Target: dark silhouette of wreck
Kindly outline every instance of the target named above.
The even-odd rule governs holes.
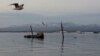
[[[30,26],[31,32],[32,35],[24,35],[24,38],[35,38],[40,39],[44,39],[44,33],[42,32],[37,32],[37,34],[33,35],[33,31],[32,26]]]
[[[25,35],[24,38],[35,38],[40,39],[44,39],[44,33],[40,32],[39,32],[35,35]]]

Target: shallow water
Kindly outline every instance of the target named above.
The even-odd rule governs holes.
[[[64,42],[62,47],[62,40],[61,33],[46,33],[44,34],[45,36],[44,40],[36,39],[27,39],[23,37],[26,34],[30,34],[28,33],[0,33],[0,56],[100,56],[100,34],[87,33],[83,34],[73,33],[65,33],[65,37]]]

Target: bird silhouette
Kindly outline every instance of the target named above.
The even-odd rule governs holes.
[[[14,10],[21,10],[25,8],[23,8],[24,4],[19,5],[18,3],[14,3],[9,5],[14,5],[15,6]]]

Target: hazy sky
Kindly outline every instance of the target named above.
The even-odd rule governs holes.
[[[48,22],[60,22],[61,20],[65,22],[70,22],[80,24],[100,24],[100,0],[0,0],[0,27],[10,26],[15,25],[19,25],[28,24],[35,23],[39,23],[43,21]],[[9,4],[17,2],[21,4],[23,3],[25,4],[24,9],[25,10],[19,11],[12,10],[13,8],[13,6],[8,6]],[[14,14],[14,15],[11,14],[15,13]],[[22,15],[24,16],[21,16]]]

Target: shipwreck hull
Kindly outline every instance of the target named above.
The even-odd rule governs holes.
[[[44,39],[44,34],[42,33],[38,33],[35,35],[25,35],[24,38],[33,38]]]

